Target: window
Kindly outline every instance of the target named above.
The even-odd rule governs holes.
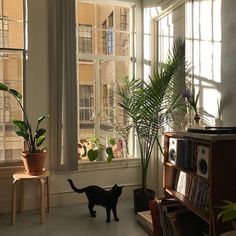
[[[8,46],[9,34],[9,21],[7,16],[1,15],[0,18],[1,23],[0,26],[0,45],[4,45],[2,46],[6,47]]]
[[[121,127],[126,126],[123,114],[117,106],[115,102],[115,94],[116,84],[122,76],[128,76],[132,77],[133,73],[132,68],[133,68],[131,59],[133,46],[132,48],[129,42],[122,46],[120,42],[120,26],[132,22],[120,16],[121,9],[127,16],[133,12],[131,7],[125,7],[121,5],[98,4],[97,1],[82,1],[78,0],[76,13],[77,25],[89,25],[95,31],[90,34],[94,36],[90,40],[94,43],[92,52],[82,53],[78,53],[77,58],[77,68],[78,100],[78,122],[79,126],[78,131],[78,144],[85,143],[91,138],[95,136],[104,141],[111,136],[118,140],[120,137],[110,122],[116,122],[114,116],[118,120]],[[127,30],[134,28],[127,25],[125,27],[127,35],[123,35],[123,40],[129,41],[135,33]],[[86,12],[90,12],[90,14],[82,14]],[[132,149],[130,153],[132,156]],[[80,48],[78,51],[81,52]]]
[[[113,39],[114,41],[113,36],[113,11],[108,17],[108,25],[107,38],[108,36],[107,43],[108,41],[107,52],[108,54],[112,54],[113,52]]]
[[[79,90],[80,98],[79,107],[80,111],[79,116],[81,124],[88,124],[90,120],[91,122],[93,112],[94,100],[93,85],[80,85]]]
[[[123,31],[127,31],[128,29],[128,9],[126,8],[121,8],[120,11],[120,30]]]
[[[26,22],[25,17],[25,11],[26,1],[22,0],[14,1],[14,4],[6,0],[1,0],[0,15],[0,81],[5,83],[23,93],[23,85],[24,65],[26,56],[25,35],[25,26]],[[0,163],[5,165],[19,160],[23,145],[23,140],[15,134],[14,128],[11,122],[12,119],[22,119],[22,113],[16,101],[5,92],[0,92]]]
[[[218,106],[217,101],[221,101],[221,92],[219,84],[221,83],[221,4],[221,0],[194,0],[196,1],[186,3],[186,60],[192,64],[190,73],[191,77],[189,79],[195,86],[196,88],[200,90],[199,105],[205,109],[209,113],[217,117],[218,115]],[[211,119],[206,116],[205,117],[212,126]],[[217,99],[203,99],[209,97],[214,97]]]
[[[107,22],[106,19],[102,25],[103,30],[104,29],[102,32],[102,36],[103,48],[103,53],[106,54],[107,52],[107,34],[106,30],[107,26]]]
[[[78,28],[79,34],[78,32],[79,38],[79,52],[82,53],[91,53],[92,51],[92,26],[90,25],[84,25],[80,24]]]

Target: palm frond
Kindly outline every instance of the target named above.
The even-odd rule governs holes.
[[[130,80],[126,77],[119,86],[118,84],[116,92],[118,96],[117,102],[131,118],[135,129],[140,148],[142,168],[142,185],[144,189],[146,186],[146,173],[151,156],[152,151],[155,143],[158,139],[159,130],[171,120],[174,113],[180,108],[179,98],[179,94],[175,95],[175,83],[174,79],[180,66],[183,65],[185,58],[185,42],[179,38],[174,41],[172,50],[168,53],[167,61],[154,71],[153,76],[149,76],[149,81],[147,82],[133,78]]]

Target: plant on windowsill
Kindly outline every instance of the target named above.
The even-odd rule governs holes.
[[[16,128],[16,135],[23,137],[25,142],[26,150],[22,151],[21,155],[22,157],[26,173],[30,175],[41,175],[44,171],[44,165],[46,157],[46,147],[41,147],[46,137],[46,128],[40,128],[40,125],[43,120],[49,117],[48,115],[39,117],[37,123],[36,129],[33,131],[27,115],[25,109],[22,104],[22,96],[17,90],[9,88],[6,84],[0,82],[0,90],[7,92],[15,98],[19,105],[23,113],[23,120],[18,120],[14,119],[12,122]]]
[[[218,207],[223,210],[218,214],[217,219],[222,219],[222,222],[225,222],[232,221],[232,225],[234,229],[235,232],[236,230],[236,202],[228,201],[229,200],[224,200],[222,201],[226,203],[226,204],[222,206]]]
[[[141,159],[141,168],[142,184],[141,189],[134,189],[134,209],[136,214],[139,211],[146,211],[149,207],[149,201],[154,198],[155,192],[151,190],[147,189],[147,173],[150,160],[152,156],[152,152],[156,142],[161,148],[159,140],[160,130],[173,120],[173,115],[183,107],[181,100],[180,92],[176,92],[177,96],[172,95],[176,93],[175,78],[179,69],[183,68],[185,69],[184,61],[185,57],[185,41],[179,38],[174,41],[172,50],[168,52],[167,61],[160,66],[153,74],[153,76],[150,76],[149,81],[139,80],[135,78],[130,79],[126,77],[117,88],[116,92],[117,94],[117,101],[119,105],[130,118],[137,137]]]
[[[87,155],[88,155],[88,159],[91,161],[99,160],[103,160],[107,159],[107,163],[108,161],[110,163],[114,157],[112,147],[115,143],[115,141],[114,139],[110,137],[108,140],[109,143],[106,145],[101,143],[100,139],[96,137],[94,137],[90,139],[90,140],[92,144],[92,148],[88,150]]]

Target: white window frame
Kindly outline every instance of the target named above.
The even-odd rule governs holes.
[[[115,35],[116,22],[114,16],[114,9],[109,15],[113,14],[113,27],[106,29],[106,36],[108,36],[109,30],[112,31],[114,40],[113,41],[113,49],[111,53],[107,52],[107,54],[98,54],[97,52],[98,48],[95,44],[95,53],[94,55],[87,53],[78,53],[77,60],[88,61],[92,61],[95,66],[95,84],[99,85],[100,81],[99,68],[99,63],[103,61],[112,61],[125,62],[130,61],[130,72],[131,70],[130,78],[133,76],[135,64],[135,60],[131,61],[130,58],[135,58],[135,53],[131,46],[131,55],[125,56],[120,56],[114,55],[115,48],[114,45],[116,45],[115,40],[114,33]],[[100,110],[100,86],[95,86],[95,94],[97,94],[95,100],[95,114],[98,114]],[[131,144],[129,149],[131,159],[138,159],[138,162],[134,161],[136,166],[139,161],[139,158],[134,158],[137,153],[135,148],[136,148],[135,144]],[[78,161],[81,169],[81,164],[87,166],[84,168],[90,170],[90,163],[91,165],[91,169],[94,169],[94,165],[97,165],[98,162],[95,163],[91,162],[83,162]],[[130,21],[131,26],[133,22],[133,15],[135,10],[134,6],[126,3],[125,2],[124,6],[129,6],[131,12],[129,15]],[[130,28],[128,32],[131,34],[130,41],[130,45],[134,42],[133,38],[135,34],[134,27],[128,27]],[[98,118],[95,124],[95,131],[96,137],[100,132],[100,121]],[[112,161],[115,162],[122,163],[122,165],[127,164],[126,160],[124,163],[124,158],[119,158]],[[97,42],[97,38],[98,36],[96,32],[94,32],[95,37],[94,41]],[[134,138],[131,134],[130,140],[134,143]],[[103,168],[103,164],[100,163],[98,168]],[[100,30],[105,30],[103,23]],[[112,164],[114,165],[119,167],[121,164]],[[76,90],[79,91],[79,84]],[[78,130],[80,123],[78,120]],[[107,163],[105,163],[104,167],[107,167]],[[108,25],[108,17],[106,21]],[[107,108],[109,109],[109,104]],[[120,32],[119,30],[116,31]]]
[[[28,20],[27,9],[27,0],[22,0],[23,30],[23,48],[10,47],[8,39],[9,35],[9,29],[8,22],[13,22],[22,23],[22,20],[15,19],[11,19],[1,13],[4,16],[0,18],[1,29],[0,34],[1,39],[0,41],[1,45],[0,46],[0,53],[13,54],[15,53],[22,57],[22,95],[24,92],[24,85],[26,78],[26,62],[28,45],[27,44],[27,24]],[[7,154],[5,154],[5,163],[3,160],[0,164],[2,175],[4,175],[21,167],[23,164],[20,157],[16,158],[15,159],[11,157],[8,162]],[[4,107],[9,108],[4,110],[3,116],[7,116],[4,122],[3,120],[3,126],[14,126],[10,121],[15,117],[10,117],[10,105],[9,99],[11,99],[7,93],[4,93],[3,101]],[[19,142],[20,137],[16,135],[13,128],[14,135],[13,140],[14,138],[20,147],[21,151],[23,148],[23,139]],[[6,146],[4,140],[3,148],[6,153],[14,153],[14,150],[18,150],[20,148],[14,149],[10,149]],[[4,0],[0,3],[2,4],[1,9],[4,9]],[[7,83],[7,79],[5,82],[3,75],[3,83]],[[17,156],[16,154],[11,154],[11,156]],[[19,110],[21,108],[13,108]],[[3,139],[7,136],[3,135]],[[5,127],[3,131],[4,133],[6,128]],[[8,105],[5,105],[7,101]],[[5,55],[3,54],[3,58]],[[23,112],[22,115],[23,117]]]

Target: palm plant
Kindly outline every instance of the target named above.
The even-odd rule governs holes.
[[[142,189],[146,189],[147,171],[154,145],[156,142],[160,145],[158,138],[160,129],[164,127],[167,123],[171,121],[175,112],[179,110],[181,102],[180,101],[181,97],[179,92],[176,96],[175,85],[175,79],[178,69],[183,65],[185,58],[185,41],[179,38],[174,41],[172,50],[168,54],[166,62],[161,65],[154,73],[153,76],[149,76],[149,81],[138,80],[135,78],[130,79],[128,78],[124,78],[121,84],[117,88],[118,97],[117,102],[124,110],[131,119],[137,138],[140,150],[142,175]]]

